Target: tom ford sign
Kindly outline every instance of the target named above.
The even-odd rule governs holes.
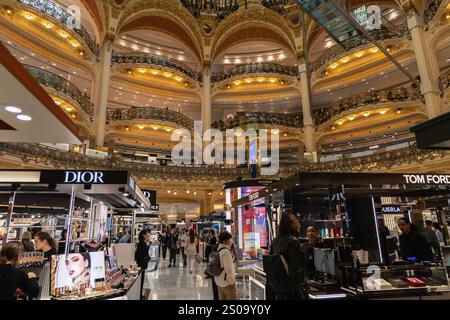
[[[416,175],[403,175],[406,181],[406,184],[421,184],[428,185],[426,184],[446,185],[450,185],[450,175],[436,175],[428,174],[430,175],[423,174],[420,174]]]

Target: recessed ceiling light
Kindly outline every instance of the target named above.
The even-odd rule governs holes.
[[[5,107],[5,109],[7,112],[16,113],[18,114],[22,112],[23,111],[19,108],[12,106],[9,106]]]
[[[23,121],[30,121],[33,119],[30,116],[22,114],[18,114],[20,115],[17,115],[17,119]]]

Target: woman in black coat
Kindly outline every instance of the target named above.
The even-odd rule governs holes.
[[[16,299],[16,290],[19,289],[25,293],[29,297],[34,298],[39,296],[40,289],[36,279],[36,275],[30,272],[28,274],[16,268],[21,250],[20,244],[16,242],[9,242],[3,246],[0,252],[0,300],[12,300]]]
[[[143,288],[145,279],[145,272],[148,266],[148,262],[150,261],[150,257],[148,253],[149,249],[148,244],[147,244],[149,240],[149,235],[147,230],[142,230],[139,234],[137,248],[136,246],[135,258],[137,265],[141,268],[142,274],[141,276],[140,295],[141,300],[144,300],[144,297],[142,293]]]

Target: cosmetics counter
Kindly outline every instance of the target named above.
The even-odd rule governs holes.
[[[450,185],[446,184],[447,179],[436,178],[432,175],[375,174],[300,173],[291,177],[264,187],[234,202],[233,207],[235,212],[257,208],[265,210],[267,222],[265,226],[269,235],[269,245],[276,236],[278,223],[281,215],[288,211],[296,213],[302,222],[301,240],[306,241],[306,227],[313,225],[322,239],[321,248],[314,248],[314,272],[309,278],[310,298],[315,299],[393,299],[400,297],[415,299],[450,299],[447,270],[450,264],[436,260],[425,265],[411,265],[412,261],[400,261],[397,245],[399,232],[396,221],[403,216],[421,227],[427,219],[441,223],[444,211],[437,206],[433,207],[432,200],[450,198]],[[270,300],[270,292],[266,291],[265,274],[261,262],[253,267],[254,273],[250,275],[250,296],[254,299],[261,299],[265,294]],[[385,240],[380,238],[380,218],[390,231]],[[381,249],[383,241],[394,244],[388,258]],[[261,246],[260,237],[252,240],[257,242],[254,247]],[[249,247],[242,238],[240,245]]]

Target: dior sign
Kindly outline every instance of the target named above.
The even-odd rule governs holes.
[[[87,184],[94,184],[105,183],[103,179],[103,172],[93,171],[66,171],[64,175],[64,183],[73,183],[78,184],[82,183]]]

